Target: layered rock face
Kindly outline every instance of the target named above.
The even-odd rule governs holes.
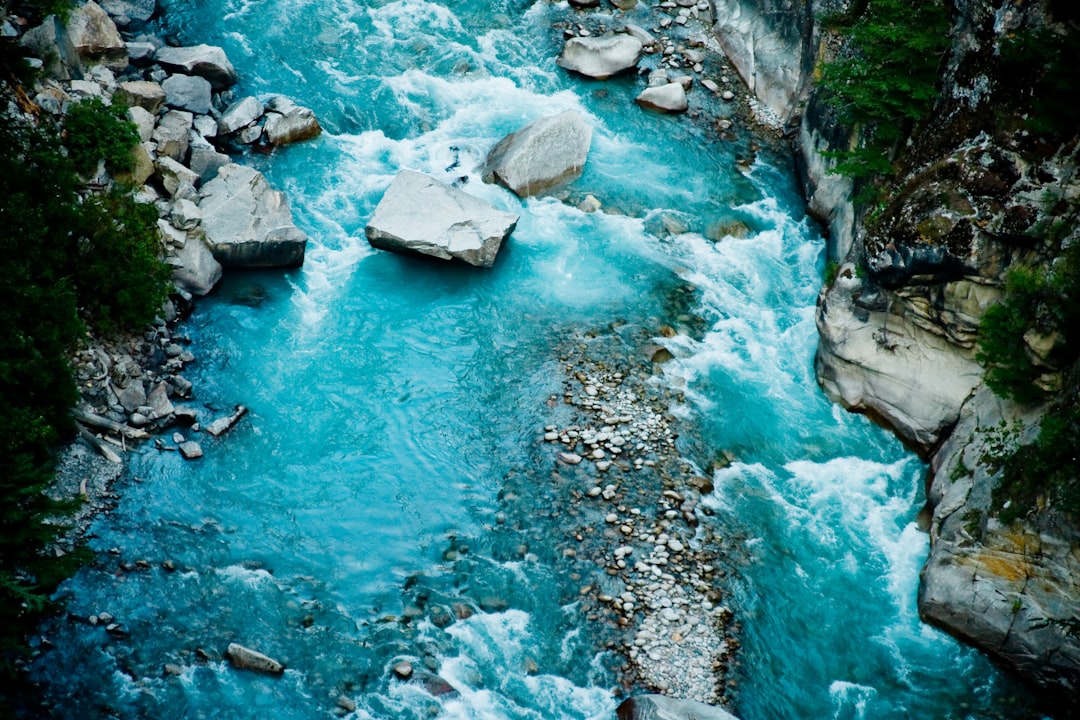
[[[821,337],[816,362],[818,378],[828,395],[851,409],[875,417],[931,462],[927,507],[933,549],[921,576],[919,607],[924,619],[976,646],[1053,697],[1075,697],[1080,690],[1080,639],[1069,631],[1080,616],[1080,533],[1069,518],[1045,509],[1007,527],[997,520],[993,492],[1000,480],[983,459],[994,428],[1017,420],[1028,442],[1037,434],[1041,407],[1022,409],[998,398],[983,384],[983,367],[975,360],[980,322],[987,309],[1001,298],[1007,269],[1014,264],[1048,264],[1050,252],[1033,231],[1057,223],[1080,198],[1075,141],[1059,148],[1040,146],[1022,126],[1015,84],[1002,73],[1001,43],[1021,30],[1042,28],[1063,10],[1054,2],[1017,3],[965,0],[954,3],[952,46],[944,62],[940,99],[930,119],[908,147],[894,192],[869,217],[858,215],[851,201],[852,181],[829,173],[832,163],[821,152],[851,148],[854,136],[814,94],[810,74],[818,62],[834,58],[844,42],[816,25],[814,18],[846,8],[849,3],[776,0],[723,0],[716,2],[717,38],[761,102],[798,129],[796,147],[810,209],[830,230],[828,254],[838,271],[819,297],[817,322]],[[1047,369],[1039,384],[1047,388],[1061,387],[1062,374],[1047,358],[1053,343],[1025,335],[1030,355]]]

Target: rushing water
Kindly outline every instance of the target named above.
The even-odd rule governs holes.
[[[914,527],[925,468],[887,433],[829,404],[813,381],[814,303],[823,262],[823,241],[804,211],[783,154],[762,151],[750,164],[746,141],[722,141],[701,122],[641,112],[631,101],[641,82],[632,77],[591,84],[569,76],[555,65],[567,5],[519,0],[201,0],[167,3],[162,31],[185,43],[222,44],[243,78],[236,95],[281,92],[316,110],[327,132],[318,140],[249,159],[289,194],[298,222],[313,239],[303,269],[231,275],[184,325],[199,361],[191,370],[198,401],[219,414],[242,402],[253,411],[230,435],[203,441],[206,457],[194,463],[146,447],[135,459],[116,512],[98,521],[92,543],[100,558],[61,588],[70,616],[43,630],[55,645],[35,666],[59,718],[328,717],[342,694],[356,700],[356,718],[613,718],[618,680],[560,573],[552,545],[516,552],[496,529],[506,477],[547,478],[555,461],[537,433],[557,413],[545,402],[563,382],[558,349],[583,331],[674,325],[681,333],[663,341],[675,356],[661,375],[686,395],[672,410],[685,421],[687,456],[728,449],[738,461],[716,473],[710,518],[730,546],[728,599],[743,632],[734,708],[743,718],[1019,717],[1018,693],[979,656],[919,622],[915,605],[917,574],[929,543]],[[467,176],[466,190],[522,217],[494,268],[481,270],[373,251],[362,237],[365,223],[396,171],[414,168],[446,180]],[[586,171],[561,198],[519,199],[481,181],[474,168],[497,139],[531,120],[573,107],[596,128]],[[287,663],[280,679],[235,672],[220,657],[229,641],[257,648]],[[483,610],[443,627],[425,615],[403,625],[413,603],[448,608],[463,602]],[[400,657],[412,659],[424,681],[394,682],[389,668]],[[81,620],[107,610],[128,633],[119,638]],[[588,191],[613,212],[583,213],[574,204]],[[538,506],[539,537],[560,530]],[[690,285],[691,308],[672,299]],[[140,559],[147,569],[117,570]],[[645,6],[635,16],[654,27]]]

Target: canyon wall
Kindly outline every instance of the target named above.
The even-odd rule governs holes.
[[[1012,264],[1048,265],[1053,253],[1034,231],[1074,211],[1080,199],[1076,139],[1056,148],[1036,141],[1025,129],[1010,78],[1001,73],[1000,44],[1014,33],[1057,23],[1055,3],[996,0],[955,0],[949,49],[941,64],[940,94],[931,117],[920,126],[898,159],[899,172],[891,192],[869,214],[852,204],[852,180],[829,172],[834,163],[821,153],[852,148],[855,130],[844,126],[814,88],[816,69],[846,50],[843,37],[824,28],[820,18],[854,10],[856,3],[771,0],[715,0],[718,40],[757,98],[791,127],[810,211],[829,229],[828,256],[835,269],[819,297],[817,317],[820,341],[815,363],[819,381],[830,398],[879,421],[930,462],[925,518],[931,537],[931,553],[921,575],[919,606],[922,618],[986,652],[995,661],[1055,698],[1074,698],[1080,689],[1080,643],[1075,626],[1080,616],[1080,533],[1071,518],[1042,507],[1018,522],[1000,523],[992,499],[1000,478],[984,459],[995,429],[1006,423],[1027,441],[1036,436],[1043,406],[1021,407],[996,397],[983,383],[984,369],[976,360],[980,322],[986,310],[1002,297],[1006,271]],[[1029,352],[1046,371],[1038,383],[1045,388],[1063,387],[1064,373],[1049,360],[1053,339],[1025,335]]]

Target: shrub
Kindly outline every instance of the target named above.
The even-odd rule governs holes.
[[[948,44],[949,23],[945,5],[941,0],[868,0],[857,17],[845,23],[834,17],[830,19],[850,40],[851,53],[821,67],[819,85],[825,92],[825,100],[837,109],[843,122],[859,129],[860,146],[851,150],[829,153],[840,161],[834,171],[857,178],[889,173],[891,151],[907,136],[914,125],[928,115],[936,100],[940,59]]]
[[[106,106],[101,99],[94,97],[79,102],[71,106],[63,122],[64,141],[76,170],[85,175],[93,172],[100,160],[104,159],[109,170],[113,172],[129,171],[134,165],[133,149],[139,141],[137,129],[127,116],[126,109],[119,105]]]

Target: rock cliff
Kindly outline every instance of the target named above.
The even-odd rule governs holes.
[[[810,209],[829,230],[828,256],[833,269],[819,297],[817,375],[827,395],[853,410],[875,417],[930,462],[926,512],[933,548],[921,576],[919,607],[923,618],[982,650],[1052,698],[1075,698],[1080,689],[1080,567],[1080,536],[1074,519],[1050,507],[1038,507],[1017,523],[998,519],[1000,471],[985,459],[1003,422],[1014,428],[1014,439],[1033,440],[1046,404],[1021,407],[996,397],[984,384],[984,369],[976,359],[980,320],[1002,296],[1007,269],[1016,264],[1048,268],[1054,254],[1039,229],[1063,223],[1076,241],[1078,138],[1050,144],[1027,130],[1024,80],[1003,59],[1004,45],[1019,33],[1076,27],[1076,10],[1054,1],[956,0],[951,7],[950,47],[940,65],[939,95],[933,111],[893,159],[895,179],[874,207],[852,203],[853,181],[828,172],[836,164],[821,153],[854,147],[859,129],[844,126],[813,85],[819,65],[849,51],[842,36],[823,27],[822,17],[865,11],[866,2],[763,0],[716,0],[717,38],[761,103],[784,119],[794,140]],[[1038,385],[1061,389],[1065,375],[1050,359],[1052,339],[1024,336],[1027,352],[1045,372]]]

